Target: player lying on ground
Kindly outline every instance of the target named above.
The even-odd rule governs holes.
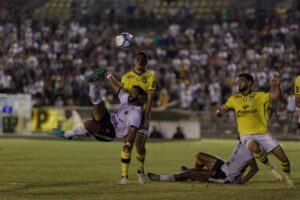
[[[92,104],[93,102],[92,115],[92,119],[84,122],[81,126],[70,131],[65,131],[58,129],[53,129],[53,134],[66,138],[71,138],[74,136],[79,136],[92,135],[97,139],[103,141],[111,141],[115,138],[124,138],[125,144],[121,153],[123,159],[121,164],[122,174],[121,184],[128,184],[128,168],[130,161],[132,147],[134,143],[137,131],[140,126],[144,112],[142,107],[146,100],[146,93],[138,86],[133,86],[128,94],[113,77],[111,73],[107,73],[103,68],[99,68],[92,74],[85,78],[90,82],[89,94]],[[108,112],[100,95],[100,89],[98,84],[98,80],[102,80],[106,78],[114,91],[118,93],[118,97],[120,101],[120,106],[112,113]]]
[[[197,159],[194,168],[189,169],[183,166],[182,168],[182,172],[177,174],[163,175],[159,175],[152,173],[147,174],[149,178],[153,181],[186,181],[188,180],[205,182],[224,183],[231,183],[244,184],[250,179],[258,172],[258,168],[256,162],[251,153],[243,144],[239,143],[234,151],[230,160],[226,162],[212,155],[201,152],[197,154]],[[250,168],[247,173],[244,173],[249,165]]]

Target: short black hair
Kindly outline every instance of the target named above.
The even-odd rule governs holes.
[[[148,63],[148,55],[143,51],[138,52],[135,56],[135,58],[139,58],[141,60],[141,64],[144,66],[146,66]]]
[[[248,73],[243,73],[238,76],[240,77],[245,77],[245,78],[253,83],[254,83],[254,79],[252,75]]]

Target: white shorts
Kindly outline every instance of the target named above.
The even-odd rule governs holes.
[[[149,127],[148,129],[143,127],[144,128],[139,128],[137,132],[138,133],[142,134],[143,135],[147,136],[149,132]]]
[[[268,132],[269,133],[263,134],[256,134],[244,135],[240,135],[240,139],[242,143],[248,147],[251,142],[255,140],[256,141],[260,144],[260,146],[264,149],[266,153],[268,153],[275,149],[275,148],[279,146],[279,144],[277,140]]]

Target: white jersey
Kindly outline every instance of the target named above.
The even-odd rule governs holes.
[[[246,163],[253,158],[252,154],[246,146],[242,144],[238,144],[236,148],[231,157],[230,161],[229,161],[222,165],[221,169],[227,176],[230,182],[234,182],[236,181],[236,177],[239,176],[244,167],[248,164]]]
[[[128,132],[131,126],[138,128],[140,127],[141,122],[143,115],[143,108],[139,106],[135,106],[131,105],[128,104],[128,96],[129,94],[122,89],[121,88],[118,94],[118,97],[120,101],[120,106],[114,112],[110,114],[110,118],[115,130],[116,136],[118,138],[122,138],[128,135]]]

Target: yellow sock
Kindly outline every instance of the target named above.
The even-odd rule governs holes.
[[[265,152],[266,151],[261,150],[263,151],[260,151],[260,152],[256,154],[255,152],[254,155],[257,159],[258,159],[265,165],[268,167],[271,167],[271,163],[270,163],[268,158]]]
[[[146,153],[142,154],[137,153],[136,155],[137,161],[137,169],[138,173],[143,173],[144,171],[144,164]]]
[[[122,177],[128,177],[128,171],[131,158],[131,154],[132,153],[128,152],[121,151],[121,173]]]
[[[290,164],[288,160],[287,162],[283,162],[281,163],[282,169],[285,175],[289,177],[290,179]]]

